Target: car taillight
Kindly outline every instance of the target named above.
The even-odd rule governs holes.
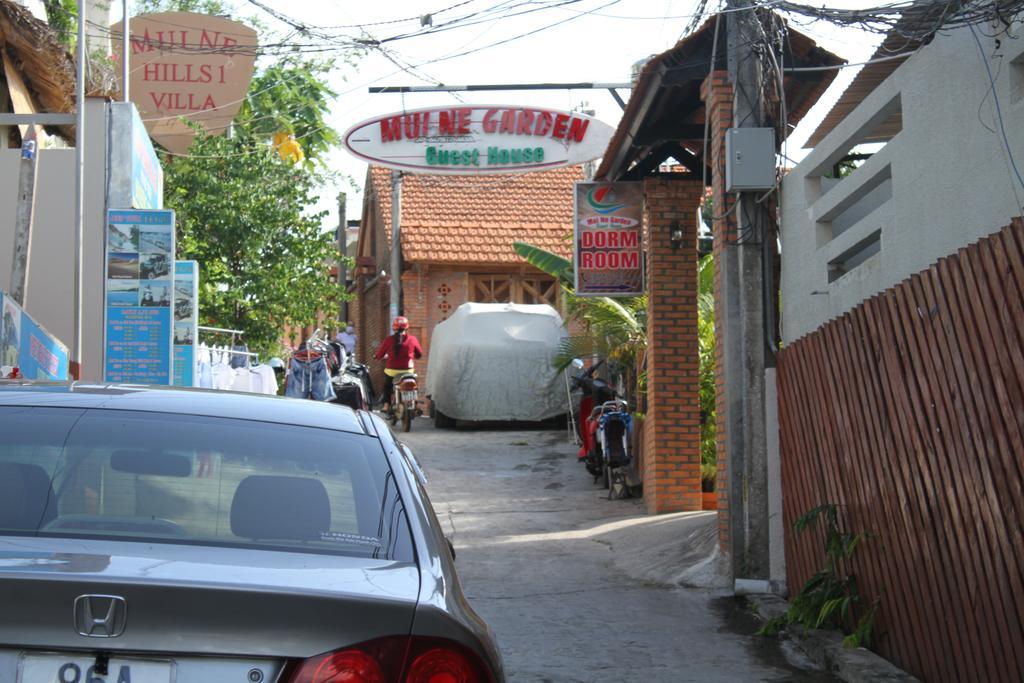
[[[312,676],[312,680],[316,683],[325,683],[329,681],[333,683],[385,683],[382,669],[375,659],[368,654],[357,650],[344,650],[325,657],[318,665]]]
[[[406,683],[477,683],[480,679],[467,657],[455,650],[439,648],[432,648],[421,654],[413,660],[405,680]]]
[[[381,638],[323,654],[290,664],[280,679],[284,683],[390,683],[398,680],[408,648],[408,637]]]
[[[441,638],[419,637],[384,637],[289,664],[281,678],[282,683],[489,683],[491,678],[483,664],[473,652],[458,643]]]

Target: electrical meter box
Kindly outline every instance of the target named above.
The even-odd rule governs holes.
[[[774,128],[730,128],[726,135],[726,192],[751,191],[766,191],[774,187],[776,180],[776,157]]]

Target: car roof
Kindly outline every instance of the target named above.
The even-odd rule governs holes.
[[[214,390],[172,387],[81,382],[18,382],[0,381],[0,406],[30,406],[68,408],[124,410],[243,419],[311,427],[364,434],[374,434],[371,421],[347,406],[311,400]]]

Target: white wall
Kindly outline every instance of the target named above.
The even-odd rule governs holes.
[[[44,22],[47,22],[47,17],[44,4],[41,0],[14,0],[14,2],[26,8],[36,18]]]
[[[38,158],[36,200],[25,308],[33,318],[72,350],[74,326],[73,309],[75,221],[74,217],[75,189],[74,149],[40,150]],[[83,378],[98,380],[102,378],[103,292],[105,202],[107,170],[105,102],[101,99],[89,98],[86,107],[85,239],[83,243],[83,331],[82,342]],[[0,289],[9,290],[14,238],[14,225],[21,150],[0,148]]]
[[[989,79],[977,45],[969,29],[961,29],[937,38],[906,61],[810,153],[786,178],[782,194],[782,335],[789,343],[958,249],[1007,225],[1011,217],[1024,214],[1024,190],[1012,174],[995,113]],[[1024,40],[1003,38],[1000,44],[978,32],[995,80],[1004,125],[1018,168],[1024,174]],[[902,108],[903,130],[853,174],[832,187],[820,176],[858,140],[858,134],[869,131],[874,116],[895,100]],[[830,283],[828,264],[880,231],[879,251]],[[1018,36],[1024,28],[1019,22],[1012,31]]]

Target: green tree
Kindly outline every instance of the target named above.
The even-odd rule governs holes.
[[[338,309],[339,288],[328,279],[328,262],[336,258],[332,234],[322,229],[323,213],[306,213],[306,209],[316,202],[317,175],[280,159],[269,145],[246,137],[210,136],[200,133],[189,150],[191,155],[174,159],[165,167],[165,205],[176,210],[178,230],[178,258],[198,260],[200,267],[200,315],[203,323],[243,330],[251,348],[268,354],[276,349],[285,326],[303,326],[315,323],[318,311]]]
[[[177,211],[179,259],[196,259],[201,266],[200,315],[206,324],[244,330],[250,347],[267,354],[276,350],[286,327],[313,325],[323,313],[337,311],[342,292],[329,278],[329,264],[338,260],[332,231],[323,227],[324,212],[311,214],[308,209],[318,203],[317,191],[327,178],[320,170],[322,156],[338,139],[338,135],[323,119],[333,94],[321,79],[329,64],[287,59],[265,68],[251,83],[247,100],[236,120],[231,135],[209,136],[199,130],[187,156],[164,156],[166,205]],[[289,124],[306,155],[306,164],[294,164],[282,159],[275,151],[272,138]]]
[[[714,262],[711,253],[700,258],[698,266],[698,312],[699,402],[702,420],[701,425],[701,475],[705,490],[713,490],[717,472],[716,428],[715,335],[714,290]]]
[[[187,156],[163,154],[165,206],[176,210],[178,230],[177,258],[198,260],[200,267],[200,323],[243,330],[248,345],[263,354],[277,352],[286,327],[300,327],[315,324],[324,312],[337,311],[342,292],[329,278],[329,265],[337,260],[333,231],[322,226],[326,212],[314,213],[309,209],[318,202],[317,191],[329,179],[321,160],[340,137],[324,120],[334,96],[324,77],[334,64],[291,56],[262,65],[254,77],[229,135],[207,135],[199,129]],[[226,14],[234,5],[220,0],[141,0],[133,5],[137,14],[170,11]],[[303,151],[306,163],[293,163],[277,154],[274,138],[280,133],[291,134]]]
[[[57,35],[61,43],[70,49],[74,49],[77,38],[77,0],[42,0],[47,18],[47,23]]]
[[[175,11],[182,12],[191,12],[216,15],[225,14],[231,9],[230,5],[220,0],[137,0],[133,4],[134,15],[152,13]]]
[[[328,86],[322,77],[334,67],[332,61],[315,61],[289,57],[267,67],[254,77],[249,89],[249,95],[243,103],[235,120],[238,127],[248,135],[268,139],[281,132],[290,133],[300,143],[305,154],[307,166],[311,167],[333,147],[340,143],[340,135],[326,123],[325,115],[336,94]]]

